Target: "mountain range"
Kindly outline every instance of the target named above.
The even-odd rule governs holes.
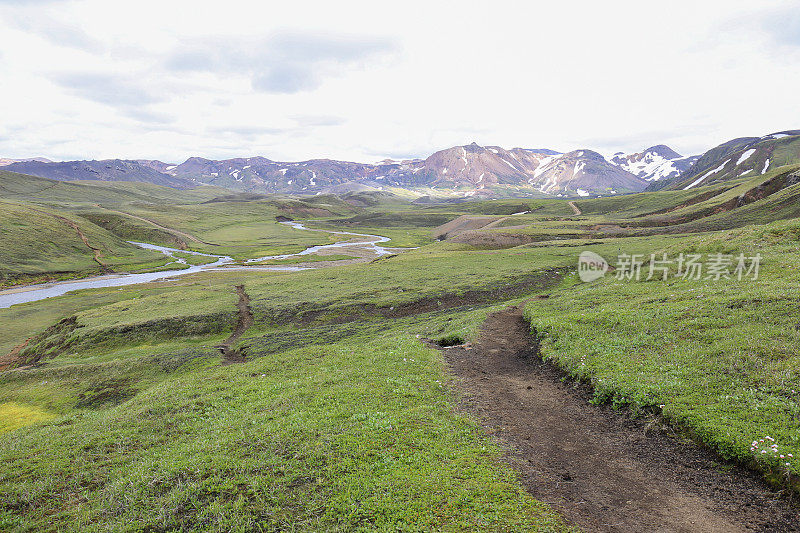
[[[386,160],[373,164],[321,159],[293,162],[274,161],[261,156],[220,160],[192,157],[178,165],[155,160],[50,161],[39,158],[24,160],[6,160],[5,170],[65,181],[77,180],[140,181],[182,189],[207,184],[240,191],[263,193],[307,194],[393,188],[408,189],[428,193],[467,197],[474,196],[487,197],[538,194],[549,196],[588,196],[640,191],[647,187],[649,181],[672,176],[666,170],[674,159],[681,164],[686,159],[664,146],[651,148],[640,154],[617,154],[610,162],[597,152],[586,149],[563,153],[549,149],[505,148],[472,144],[440,150],[424,159]],[[639,165],[639,161],[652,159],[655,153],[657,164]]]
[[[80,180],[139,181],[180,189],[211,185],[242,192],[305,195],[371,190],[408,190],[419,196],[445,196],[454,198],[527,196],[531,195],[563,197],[601,196],[667,188],[689,188],[766,171],[770,168],[800,161],[800,130],[791,130],[760,137],[745,137],[726,142],[699,156],[684,157],[662,143],[633,154],[617,153],[608,159],[595,151],[584,149],[563,153],[549,149],[516,148],[506,149],[499,146],[482,146],[475,143],[448,148],[434,153],[424,159],[384,160],[375,164],[322,159],[293,162],[276,161],[260,156],[219,160],[191,157],[182,163],[175,164],[154,160],[51,161],[41,158],[22,160],[0,159],[5,170],[64,181]]]

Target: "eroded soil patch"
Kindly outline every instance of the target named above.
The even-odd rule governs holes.
[[[766,487],[755,474],[723,462],[710,453],[647,420],[633,420],[609,407],[590,405],[591,393],[582,386],[562,381],[562,372],[538,358],[537,341],[531,335],[520,308],[513,307],[489,316],[476,343],[442,349],[465,394],[462,407],[476,414],[488,430],[510,445],[509,458],[518,468],[525,485],[535,498],[549,503],[574,524],[588,531],[629,532],[675,531],[686,532],[800,531],[799,511],[777,493]]]
[[[34,337],[30,337],[20,344],[16,346],[7,354],[1,357],[0,358],[0,371],[11,369],[19,365],[22,360],[20,357],[20,352],[25,348]]]
[[[241,336],[255,323],[250,305],[250,299],[244,289],[244,285],[237,285],[236,289],[239,299],[237,303],[238,315],[237,323],[232,333],[224,342],[217,346],[227,363],[244,362],[244,355],[232,347]]]

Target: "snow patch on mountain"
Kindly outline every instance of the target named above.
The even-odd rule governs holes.
[[[736,165],[738,165],[742,163],[751,157],[756,151],[756,149],[749,149],[743,153],[737,162]]]
[[[718,167],[707,172],[697,179],[685,187],[684,186],[683,190],[687,190],[697,185],[703,181],[709,176],[718,172],[722,170],[731,160],[727,160]]]
[[[690,167],[698,158],[697,156],[684,157],[665,145],[658,145],[649,148],[642,152],[630,154],[619,152],[610,159],[611,163],[636,176],[647,181],[656,181],[675,177]]]

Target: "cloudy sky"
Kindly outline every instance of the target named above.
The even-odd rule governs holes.
[[[0,157],[47,156],[55,159],[152,158],[177,163],[192,155],[214,158],[261,155],[280,161],[325,157],[360,161],[425,156],[438,149],[469,142],[561,150],[592,148],[605,153],[637,150],[662,142],[685,154],[700,152],[725,140],[800,127],[800,1],[681,0],[669,2],[584,1],[562,2],[521,0],[484,2],[431,0],[394,3],[371,1],[214,2],[162,0],[155,2],[0,0]]]

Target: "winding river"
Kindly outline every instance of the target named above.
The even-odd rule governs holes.
[[[233,265],[234,261],[231,257],[177,249],[144,243],[128,241],[142,248],[158,251],[174,259],[170,264],[187,264],[186,260],[175,256],[175,253],[188,254],[216,258],[216,261],[201,265],[193,265],[188,268],[136,274],[110,274],[70,281],[53,282],[8,289],[0,292],[0,310],[15,305],[60,296],[69,292],[85,289],[116,287],[146,283],[206,271],[248,270],[253,271],[296,271],[309,269],[314,267],[255,265]],[[383,236],[307,228],[298,222],[280,222],[296,229],[363,238],[362,240],[341,242],[332,244],[312,246],[298,253],[268,256],[247,260],[246,263],[256,263],[268,260],[277,260],[313,254],[327,249],[358,248],[368,251],[376,256],[380,256],[393,253],[379,245],[391,239]]]

